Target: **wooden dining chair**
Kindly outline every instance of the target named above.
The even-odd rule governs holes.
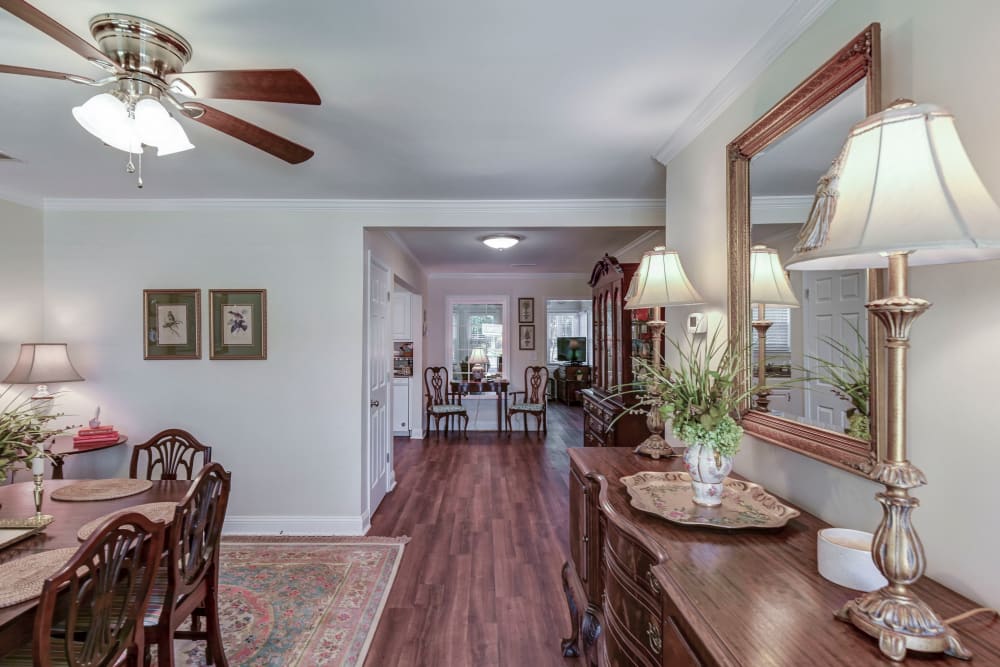
[[[184,498],[179,502],[166,537],[167,559],[155,586],[145,621],[145,642],[147,649],[156,644],[159,666],[173,666],[174,639],[206,640],[206,663],[226,667],[228,663],[223,648],[219,623],[218,576],[221,532],[227,508],[232,476],[219,463],[209,463],[199,472]],[[188,618],[192,619],[191,630],[179,631],[179,626]],[[199,620],[203,615],[206,629],[200,630]]]
[[[512,417],[516,414],[522,414],[524,422],[524,432],[528,432],[528,414],[535,415],[537,431],[547,433],[547,401],[546,396],[549,374],[548,368],[544,366],[529,366],[525,368],[524,383],[525,389],[513,392],[512,404],[508,409],[506,419],[508,436],[512,429]],[[517,397],[520,393],[523,399],[519,402]]]
[[[132,452],[129,476],[134,479],[139,478],[140,459],[144,457],[146,462],[143,478],[167,480],[192,479],[198,469],[211,462],[211,447],[203,444],[187,431],[180,429],[167,429],[158,433],[147,441],[134,447]],[[195,461],[200,455],[202,464],[196,466]]]
[[[451,384],[449,380],[449,372],[447,367],[427,367],[424,372],[424,380],[426,404],[425,409],[427,425],[429,430],[431,417],[435,418],[435,428],[437,435],[440,435],[440,420],[445,417],[445,435],[447,436],[451,418],[457,416],[464,418],[464,436],[468,438],[467,433],[469,418],[466,408],[462,405],[461,392],[451,392]]]
[[[62,568],[45,581],[37,608],[31,645],[2,658],[2,665],[32,665],[36,667],[67,666],[140,665],[144,654],[142,623],[162,554],[164,539],[164,525],[135,512],[116,515],[92,534]],[[58,619],[59,629],[53,628]]]

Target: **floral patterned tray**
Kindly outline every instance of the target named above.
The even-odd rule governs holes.
[[[721,506],[715,507],[704,507],[693,503],[690,474],[682,472],[641,472],[621,479],[631,497],[631,505],[637,509],[656,515],[675,523],[731,530],[778,528],[783,526],[791,519],[800,515],[799,511],[784,504],[755,483],[727,478],[724,483]]]

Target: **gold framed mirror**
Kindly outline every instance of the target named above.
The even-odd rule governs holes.
[[[764,245],[784,262],[790,256],[801,226],[812,215],[817,186],[833,162],[854,123],[881,109],[880,52],[880,25],[872,23],[727,146],[729,324],[732,338],[751,349],[755,360],[761,347],[757,328],[765,331],[763,368],[748,368],[741,380],[747,387],[764,387],[759,400],[746,400],[742,424],[747,434],[850,471],[867,475],[880,455],[880,443],[884,443],[884,381],[881,325],[868,316],[863,304],[883,292],[884,270],[828,273],[783,272],[796,297],[777,300],[755,294],[766,303],[756,304],[751,297],[751,246]],[[844,388],[842,378],[868,375],[868,392]]]

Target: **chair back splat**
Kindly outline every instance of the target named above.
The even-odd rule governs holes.
[[[154,591],[150,609],[159,609],[159,613],[147,615],[145,634],[149,645],[156,644],[161,664],[173,665],[174,638],[206,640],[209,664],[224,667],[228,664],[223,649],[219,622],[218,575],[221,536],[231,485],[231,475],[218,463],[209,463],[198,473],[185,497],[178,503],[167,537],[166,585]],[[179,627],[191,617],[191,629],[180,631]],[[205,629],[201,630],[200,621],[204,617]]]
[[[53,664],[52,657],[57,655],[73,666],[86,667],[114,664],[127,653],[131,660],[141,660],[143,635],[141,625],[163,550],[164,526],[162,522],[155,523],[139,513],[126,513],[114,517],[91,535],[63,568],[46,580],[39,600],[32,645],[32,657],[35,665],[46,667]],[[53,633],[54,617],[65,615],[65,631]]]
[[[185,479],[190,480],[201,467],[211,462],[211,447],[204,445],[188,432],[181,429],[168,429],[158,433],[144,443],[134,446],[130,464],[130,478],[139,478],[140,459],[144,458],[146,463],[143,478],[169,480]],[[201,456],[201,465],[196,464],[196,459]]]

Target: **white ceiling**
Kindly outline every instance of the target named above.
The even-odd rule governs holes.
[[[146,188],[138,194],[133,178],[123,174],[126,154],[104,147],[75,124],[69,112],[96,91],[59,80],[0,75],[0,149],[21,161],[0,163],[0,193],[24,198],[135,197],[458,199],[642,198],[663,196],[663,169],[650,157],[756,44],[768,42],[771,26],[805,28],[787,17],[821,10],[828,0],[548,0],[306,1],[287,3],[259,0],[174,0],[165,3],[134,0],[34,0],[34,5],[76,33],[89,38],[88,19],[106,11],[133,13],[172,27],[192,42],[195,52],[187,70],[297,67],[314,83],[324,101],[321,107],[227,101],[212,104],[316,150],[314,159],[294,167],[197,123],[182,119],[196,150],[144,161]],[[102,72],[36,30],[0,10],[0,63],[97,76]]]
[[[406,246],[428,274],[455,273],[547,273],[568,273],[589,274],[597,260],[607,253],[641,252],[663,243],[664,228],[660,226],[655,228],[633,227],[599,228],[502,228],[487,230],[482,228],[446,229],[401,228],[390,232],[396,240]],[[496,233],[516,234],[524,239],[515,246],[501,252],[485,246],[481,241],[484,236]]]

